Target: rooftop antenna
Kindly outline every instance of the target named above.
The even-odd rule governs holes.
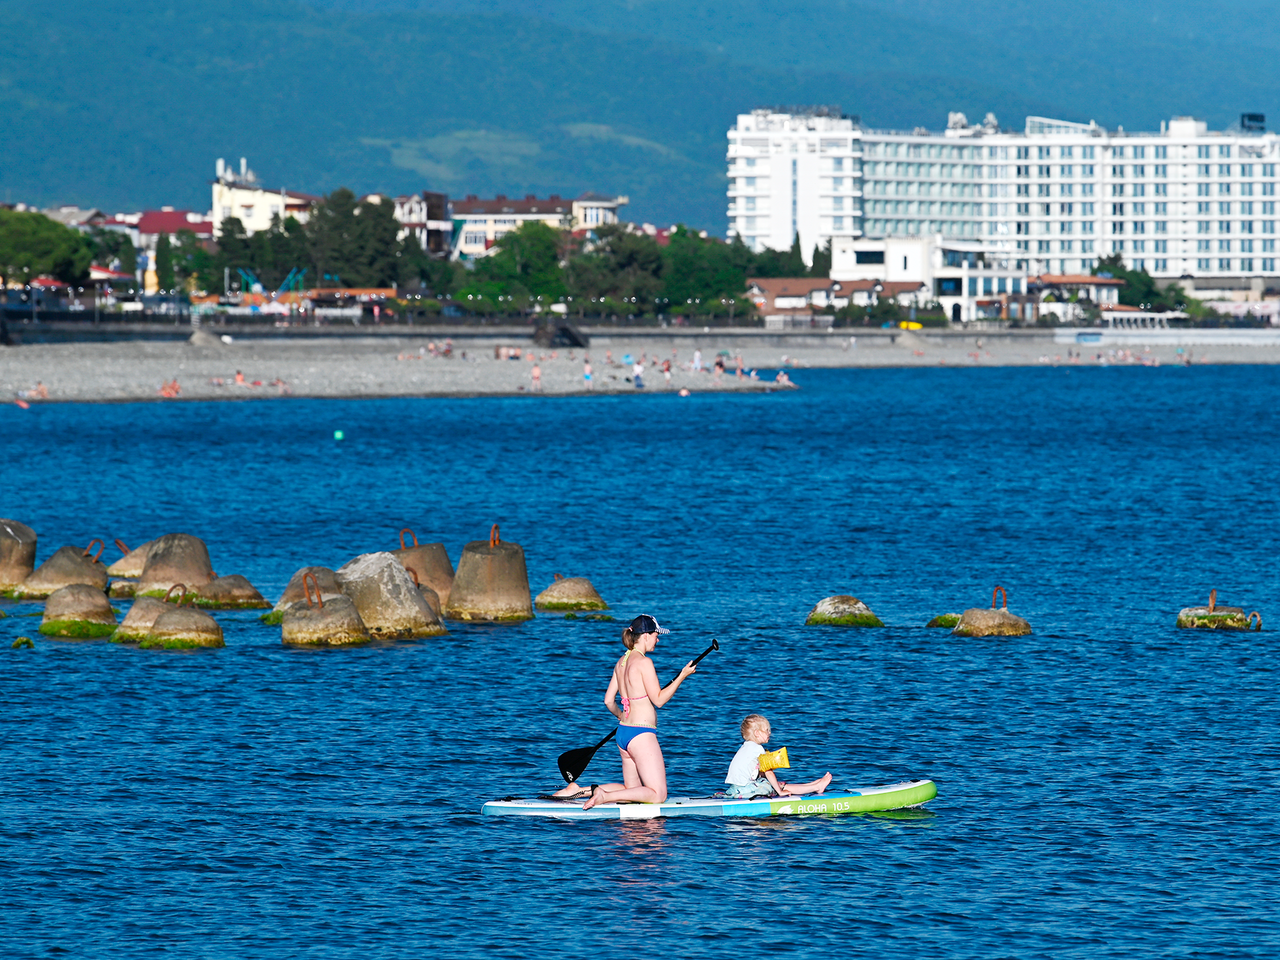
[[[223,158],[218,158],[216,162],[216,176],[219,180],[223,179],[225,172],[225,162]]]

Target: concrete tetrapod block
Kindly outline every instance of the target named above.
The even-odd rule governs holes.
[[[460,559],[449,600],[445,607],[446,618],[459,620],[497,622],[523,621],[534,618],[524,553],[519,544],[498,541],[496,525],[489,541],[474,541],[466,544]]]
[[[107,567],[107,571],[110,576],[125,579],[136,579],[140,578],[144,570],[151,546],[156,541],[148,541],[131,550],[126,550],[122,541],[116,539],[115,544],[125,553],[122,557]]]
[[[123,643],[136,643],[148,637],[155,622],[161,614],[173,609],[172,605],[157,599],[145,597],[135,599],[130,609],[111,637],[112,642]]]
[[[20,585],[34,570],[37,542],[37,536],[34,530],[26,525],[12,519],[0,519],[0,592],[7,592]]]
[[[171,607],[156,618],[148,635],[138,643],[142,649],[190,649],[203,647],[220,648],[225,646],[222,629],[213,617],[203,611],[189,607]]]
[[[286,645],[311,646],[349,646],[369,643],[370,634],[351,599],[342,595],[323,598],[323,606],[310,606],[306,600],[296,602],[284,611],[281,626],[282,643]]]
[[[357,556],[335,572],[335,577],[344,594],[351,599],[371,636],[376,639],[428,637],[447,633],[446,629],[435,614],[403,565],[388,551]]]
[[[805,625],[830,625],[852,627],[884,627],[883,623],[869,608],[866,604],[854,597],[846,595],[838,595],[825,598],[812,608],[805,621]]]
[[[966,609],[952,631],[953,635],[969,637],[1000,636],[1020,636],[1032,633],[1032,628],[1027,621],[1010,613],[1007,608],[1007,595],[1002,587],[998,586],[993,589],[992,605],[990,609],[978,608]],[[998,593],[1004,600],[1001,608],[996,607]]]
[[[87,584],[78,583],[65,586],[55,591],[48,597],[39,631],[50,636],[77,639],[95,638],[109,636],[116,628],[116,617],[108,599],[103,591]]]
[[[417,581],[420,586],[428,587],[436,593],[441,603],[447,605],[455,576],[455,571],[443,543],[418,544],[415,536],[411,530],[401,530],[401,549],[392,551],[392,555],[409,570],[417,575]],[[405,532],[413,538],[413,546],[406,546],[404,542]]]
[[[260,609],[272,606],[243,575],[228,575],[211,581],[196,588],[192,595],[192,601],[196,606],[206,609]]]
[[[65,545],[58,550],[12,591],[13,596],[22,599],[45,599],[60,588],[73,584],[87,584],[105,595],[108,579],[105,566],[91,556],[86,555],[83,548]]]
[[[140,596],[163,596],[174,584],[183,584],[193,590],[216,579],[206,545],[200,538],[187,534],[176,533],[163,536],[152,542],[136,592]]]
[[[1246,615],[1243,608],[1218,605],[1216,601],[1217,593],[1216,589],[1211,591],[1208,604],[1204,606],[1183,608],[1179,613],[1176,623],[1177,628],[1240,631],[1249,631],[1252,621],[1256,618],[1256,629],[1261,631],[1261,615],[1255,611]]]
[[[425,585],[421,585],[418,590],[423,596],[429,606],[438,619],[443,618],[443,605],[438,594],[429,587]]]
[[[296,603],[306,599],[302,579],[310,573],[315,579],[315,585],[320,590],[322,597],[327,601],[332,596],[342,596],[342,590],[332,569],[321,566],[307,566],[300,569],[293,574],[281,596],[273,608],[273,612],[282,614]]]
[[[565,611],[596,610],[608,609],[608,606],[587,578],[579,577],[564,578],[557,575],[557,579],[535,598],[535,607],[540,610]]]

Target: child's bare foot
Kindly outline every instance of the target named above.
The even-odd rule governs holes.
[[[832,776],[828,771],[823,777],[816,781],[816,788],[815,793],[822,794],[831,782]]]
[[[603,802],[605,792],[602,787],[597,787],[593,794],[584,804],[582,809],[587,810]]]

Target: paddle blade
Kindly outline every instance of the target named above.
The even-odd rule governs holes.
[[[597,747],[583,747],[564,752],[558,757],[558,765],[560,773],[566,783],[571,783],[578,779],[585,771],[596,751]]]

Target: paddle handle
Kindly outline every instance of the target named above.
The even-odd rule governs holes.
[[[713,640],[710,646],[696,658],[692,662],[692,666],[695,666],[711,653],[718,650],[719,648],[718,640],[713,639]]]

